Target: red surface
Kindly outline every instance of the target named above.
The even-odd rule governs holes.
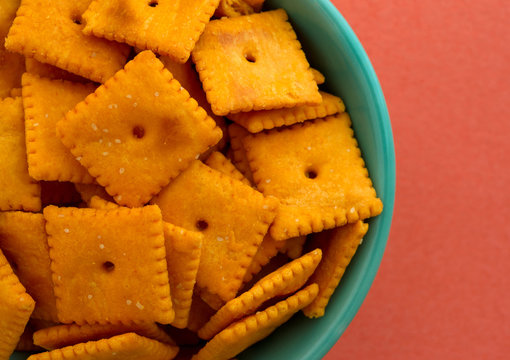
[[[434,0],[430,1],[406,0],[334,0],[335,4],[355,31],[374,65],[386,97],[394,131],[397,160],[397,194],[393,224],[386,252],[373,286],[359,312],[341,339],[324,359],[334,359],[510,359],[510,24],[510,2],[505,0]]]

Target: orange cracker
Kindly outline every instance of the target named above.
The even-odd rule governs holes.
[[[11,89],[9,97],[15,98],[16,97],[21,97],[22,95],[22,88],[20,87],[18,88],[13,88]]]
[[[180,349],[176,346],[167,344],[143,337],[132,332],[105,339],[83,343],[30,356],[27,360],[62,360],[66,359],[83,360],[108,360],[112,359],[133,360],[169,360],[174,358]]]
[[[81,196],[82,201],[88,204],[93,196],[97,196],[108,201],[114,201],[111,196],[107,194],[105,189],[101,186],[96,184],[74,184],[75,188]]]
[[[319,105],[302,105],[287,109],[280,109],[260,111],[253,111],[228,115],[229,119],[244,127],[252,133],[257,133],[261,131],[283,126],[287,126],[313,119],[321,118],[339,113],[345,111],[345,106],[340,98],[330,94],[321,91],[322,101]]]
[[[317,104],[322,101],[308,63],[284,10],[280,9],[262,13],[210,21],[192,53],[193,60],[214,113],[218,115],[256,110],[266,110],[308,104]]]
[[[314,79],[318,86],[319,85],[323,84],[325,81],[325,76],[318,70],[313,68],[309,69],[312,71],[314,78]]]
[[[317,296],[318,290],[317,284],[312,284],[302,290],[282,301],[250,316],[235,322],[219,333],[202,348],[199,353],[192,358],[194,360],[228,360],[235,356],[250,346],[268,336],[278,327],[287,321],[297,312],[309,304]]]
[[[232,299],[241,285],[244,275],[274,216],[278,202],[273,198],[266,198],[250,187],[206,166],[199,161],[195,161],[191,166],[175,179],[153,199],[152,203],[159,205],[162,211],[164,220],[190,230],[201,230],[204,235],[204,241],[197,279],[198,286],[218,295],[224,302]]]
[[[235,124],[231,124],[228,128],[228,132],[230,137],[231,152],[232,156],[231,159],[234,164],[244,176],[248,179],[251,184],[253,184],[253,176],[249,164],[242,142],[244,138],[250,134],[246,129],[239,125]]]
[[[14,274],[12,269],[0,249],[0,344],[0,359],[8,359],[14,350],[28,322],[35,305],[34,300],[26,293],[25,289]]]
[[[17,211],[13,212],[0,212],[0,248],[2,248],[6,257],[8,258],[21,282],[36,302],[36,306],[32,317],[49,321],[57,321],[56,301],[53,289],[52,275],[51,273],[49,252],[45,230],[45,222],[42,214],[38,214]]]
[[[49,205],[65,206],[78,204],[81,200],[80,194],[76,190],[74,184],[70,182],[46,181],[40,181],[41,189],[41,200],[43,208]]]
[[[159,58],[166,68],[171,72],[174,77],[189,93],[192,98],[196,100],[200,107],[202,107],[207,113],[216,123],[219,126],[223,133],[222,139],[205,153],[201,155],[200,160],[204,160],[209,156],[208,154],[214,151],[219,151],[223,149],[227,142],[227,128],[225,119],[223,117],[215,115],[212,111],[210,105],[207,101],[205,93],[202,88],[202,85],[198,77],[198,75],[193,68],[191,60],[189,60],[185,63],[182,64],[171,60],[170,57],[162,56]]]
[[[87,34],[127,43],[140,49],[150,49],[157,53],[171,57],[175,61],[183,63],[187,61],[191,52],[218,5],[219,0],[175,0],[171,1],[157,0],[148,1],[130,0],[114,0],[100,1],[94,0],[83,15],[86,25],[83,31]]]
[[[64,145],[56,135],[56,124],[65,114],[88,95],[93,92],[96,87],[92,84],[84,84],[44,78],[26,72],[22,77],[23,91],[23,102],[25,113],[25,125],[29,172],[30,176],[36,180],[57,181],[68,181],[78,183],[91,183],[95,180]]]
[[[173,340],[155,323],[130,323],[126,324],[82,325],[73,324],[63,325],[59,325],[52,327],[39,330],[34,333],[34,343],[39,346],[47,350],[52,350],[84,342],[101,340],[126,333],[133,332],[139,335],[165,343],[170,344],[175,344]]]
[[[257,188],[267,196],[271,195],[277,197],[282,203],[270,231],[275,240],[281,240],[324,230],[378,215],[382,210],[382,202],[377,198],[352,130],[350,118],[346,112],[334,116],[298,124],[288,128],[275,130],[246,137],[243,142]]]
[[[175,319],[171,324],[175,327],[183,329],[187,326],[189,314],[196,277],[200,261],[201,250],[203,239],[203,235],[199,232],[187,230],[168,223],[164,222],[164,232],[166,248],[170,288],[172,296],[173,308],[175,312]],[[95,196],[90,199],[89,207],[99,209],[115,209],[118,205]]]
[[[10,29],[4,46],[10,51],[22,54],[28,57],[32,57],[41,62],[53,65],[96,82],[104,82],[124,65],[130,50],[128,46],[112,42],[83,34],[84,25],[80,16],[86,9],[92,0],[77,0],[73,1],[47,0],[43,3],[39,0],[23,0]]]
[[[164,230],[167,253],[167,259],[169,276],[173,305],[175,312],[175,318],[171,325],[181,329],[186,327],[188,323],[189,314],[192,302],[192,297],[200,261],[201,251],[204,235],[198,232],[186,230],[169,223],[164,223]]]
[[[57,131],[62,141],[106,190],[121,205],[133,207],[145,204],[157,193],[203,152],[220,140],[222,133],[215,123],[180,84],[155,56],[151,51],[144,51],[139,54],[111,79],[80,103],[57,124]]]
[[[58,318],[62,323],[99,324],[136,321],[157,322],[168,325],[175,318],[170,295],[162,219],[160,209],[154,206],[132,209],[120,207],[112,210],[61,208],[50,206],[44,209],[55,292],[57,302]]]
[[[209,291],[205,288],[201,288],[200,290],[199,288],[199,293],[202,300],[209,305],[212,309],[217,310],[221,308],[226,302],[220,296]]]
[[[16,98],[6,98],[0,101],[0,113],[2,116],[2,121],[0,121],[0,169],[2,173],[0,177],[0,211],[11,210],[38,211],[41,209],[40,186],[37,182],[29,176],[26,156],[25,143],[24,116],[21,96]]]
[[[47,78],[56,80],[57,79],[65,80],[73,82],[87,83],[91,81],[89,80],[49,64],[42,63],[32,58],[27,57],[25,60],[25,65],[26,71],[32,74]]]
[[[247,185],[251,186],[250,181],[234,166],[230,160],[225,157],[222,153],[218,152],[213,152],[205,162],[205,164],[214,169],[237,180],[242,182]]]
[[[258,281],[252,288],[226,303],[199,331],[198,334],[202,339],[209,339],[235,321],[245,316],[252,314],[258,309],[267,301],[277,297],[293,293],[304,285],[316,268],[321,260],[322,252],[319,248],[285,265]]]
[[[292,238],[285,240],[283,246],[278,250],[282,253],[286,254],[289,258],[294,259],[295,259],[301,256],[303,251],[304,245],[306,241],[306,236],[297,236],[299,237]]]
[[[314,274],[310,277],[309,282],[319,284],[319,293],[315,300],[302,311],[307,317],[314,318],[323,316],[330,298],[338,286],[345,271],[368,229],[368,224],[364,223],[360,220],[352,224],[348,224],[334,229],[322,232],[313,236],[309,245],[311,247],[318,247],[322,249],[324,254],[323,259]]]

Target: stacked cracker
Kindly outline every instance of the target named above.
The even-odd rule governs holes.
[[[190,0],[186,1],[90,0],[70,1],[10,0],[2,3],[0,29],[6,40],[1,52],[0,102],[0,162],[2,169],[0,203],[0,359],[7,359],[14,349],[46,351],[29,359],[171,359],[178,354],[195,359],[229,359],[269,334],[301,309],[308,317],[320,317],[369,226],[362,221],[383,211],[363,162],[342,99],[317,89],[325,77],[310,67],[284,10],[260,12],[263,0]]]

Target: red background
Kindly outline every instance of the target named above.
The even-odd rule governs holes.
[[[510,2],[506,0],[383,0],[332,0],[353,28],[369,56],[381,83],[387,102],[394,132],[397,162],[397,186],[394,219],[386,252],[374,284],[360,310],[347,330],[325,359],[510,359],[510,139]]]

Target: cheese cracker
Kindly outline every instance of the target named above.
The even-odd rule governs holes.
[[[41,62],[53,65],[96,82],[104,82],[124,65],[130,50],[128,46],[112,42],[83,34],[82,30],[84,26],[81,16],[92,0],[76,0],[72,1],[50,0],[23,0],[10,29],[4,46],[10,51],[22,54],[28,57],[32,57]]]
[[[378,215],[382,210],[382,202],[377,197],[352,131],[350,117],[345,113],[334,116],[298,124],[288,128],[274,130],[245,137],[243,142],[257,188],[264,194],[277,197],[282,203],[270,231],[276,241],[320,231]]]
[[[160,210],[155,206],[132,209],[120,207],[112,210],[61,208],[51,206],[44,209],[44,216],[47,222],[46,226],[59,320],[63,323],[97,324],[137,321],[159,322],[163,324],[170,324],[175,319],[170,294],[163,229]]]
[[[297,312],[309,304],[317,296],[318,290],[317,284],[312,284],[286,299],[255,314],[240,320],[232,324],[224,330],[219,333],[202,348],[199,353],[192,357],[193,360],[228,360],[235,356],[250,346],[268,336],[278,327],[287,321]]]
[[[190,230],[200,230],[204,235],[204,242],[197,279],[197,285],[219,296],[224,302],[232,299],[241,285],[245,273],[272,220],[278,204],[274,198],[266,198],[250,187],[206,166],[199,161],[195,161],[192,165],[157,195],[151,202],[160,206],[164,220]]]
[[[82,77],[66,71],[55,66],[39,62],[33,58],[27,57],[25,59],[25,64],[26,72],[46,78],[53,79],[59,79],[74,82],[87,83],[91,81]]]
[[[214,169],[237,180],[242,182],[247,185],[251,186],[250,181],[234,166],[230,160],[225,157],[222,153],[218,152],[214,152],[206,159],[205,164]]]
[[[40,184],[29,176],[25,143],[24,116],[21,96],[16,98],[6,98],[0,101],[0,114],[2,114],[2,121],[0,121],[0,170],[3,174],[0,177],[0,211],[12,210],[37,211],[41,210]]]
[[[266,110],[308,104],[317,104],[322,101],[308,63],[284,10],[280,9],[263,13],[211,21],[206,28],[192,53],[193,60],[214,113],[218,115],[256,110]]]
[[[151,51],[144,51],[139,54],[111,79],[80,103],[57,124],[57,133],[62,141],[88,170],[115,200],[118,204],[132,207],[141,206],[147,202],[196,158],[203,152],[220,140],[222,133],[215,123],[180,84],[163,65]]]

